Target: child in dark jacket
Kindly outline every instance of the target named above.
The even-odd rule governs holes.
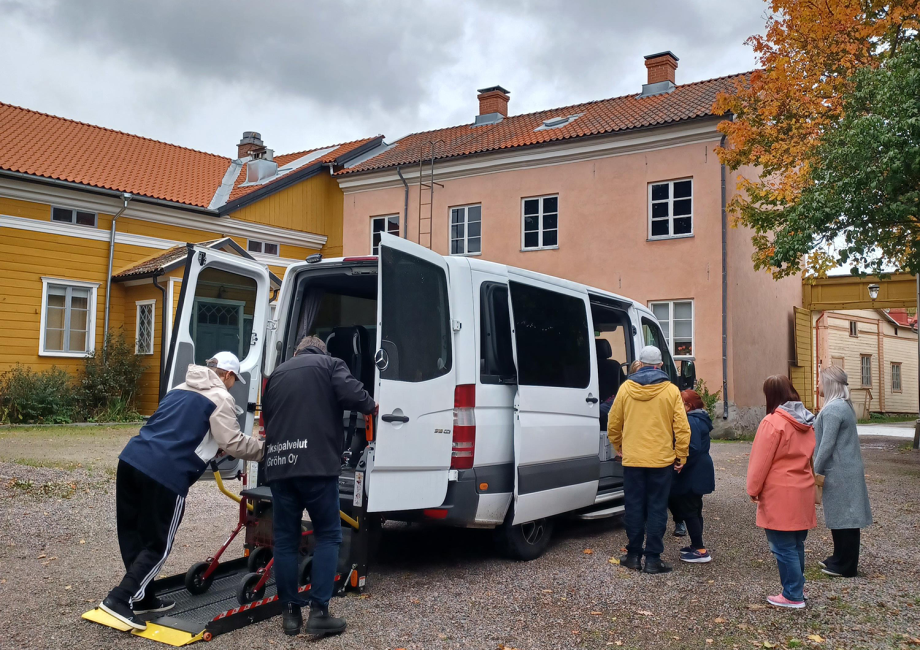
[[[690,538],[690,545],[681,549],[680,560],[690,563],[706,563],[711,561],[711,556],[705,547],[702,537],[703,528],[702,505],[702,496],[713,492],[715,488],[714,466],[710,454],[710,433],[714,427],[698,393],[692,390],[685,390],[681,394],[691,430],[691,436],[687,463],[673,480],[669,501],[685,524]]]

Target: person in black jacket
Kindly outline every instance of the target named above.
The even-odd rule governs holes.
[[[274,569],[278,595],[283,607],[282,629],[286,635],[299,635],[303,622],[300,607],[309,605],[311,610],[305,629],[307,634],[322,635],[342,633],[346,626],[344,619],[329,616],[328,605],[334,591],[334,581],[342,535],[340,526],[338,481],[344,448],[344,409],[370,414],[375,411],[375,402],[342,360],[329,356],[323,342],[317,337],[307,336],[298,343],[293,358],[278,366],[268,379],[262,400],[265,423],[265,473],[273,498]],[[315,547],[311,571],[311,586],[306,602],[298,593],[298,558],[301,534],[301,520],[304,509],[308,512],[313,528]]]
[[[698,393],[692,390],[684,390],[681,394],[691,431],[688,460],[684,468],[673,478],[669,502],[676,516],[685,522],[690,538],[690,545],[681,549],[680,560],[690,563],[708,563],[712,559],[703,542],[702,496],[713,492],[715,488],[714,466],[710,454],[710,433],[713,428],[711,420]]]

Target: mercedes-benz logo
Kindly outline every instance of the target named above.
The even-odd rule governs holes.
[[[375,356],[375,364],[377,368],[381,371],[385,371],[387,369],[389,362],[387,352],[383,349],[379,349]]]

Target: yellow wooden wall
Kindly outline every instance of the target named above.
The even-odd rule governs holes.
[[[343,219],[344,196],[336,181],[328,173],[321,173],[269,196],[258,202],[245,206],[230,214],[232,218],[289,229],[326,235],[328,239],[322,252],[325,257],[337,257],[342,255]],[[281,257],[304,258],[299,254],[292,254],[285,246],[281,246]]]
[[[155,409],[158,401],[161,343],[161,326],[164,315],[162,293],[150,283],[137,286],[122,287],[124,294],[124,322],[125,338],[132,346],[136,344],[136,331],[137,301],[155,300],[154,346],[153,355],[142,355],[146,368],[142,377],[137,402],[137,410],[143,414],[151,414]],[[163,287],[167,287],[166,280],[162,278],[158,281]]]

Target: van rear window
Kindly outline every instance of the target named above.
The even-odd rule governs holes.
[[[430,380],[448,373],[452,364],[452,337],[446,273],[436,265],[394,249],[381,247],[381,346],[388,358],[388,364],[380,374],[381,379],[410,382],[421,382]]]

